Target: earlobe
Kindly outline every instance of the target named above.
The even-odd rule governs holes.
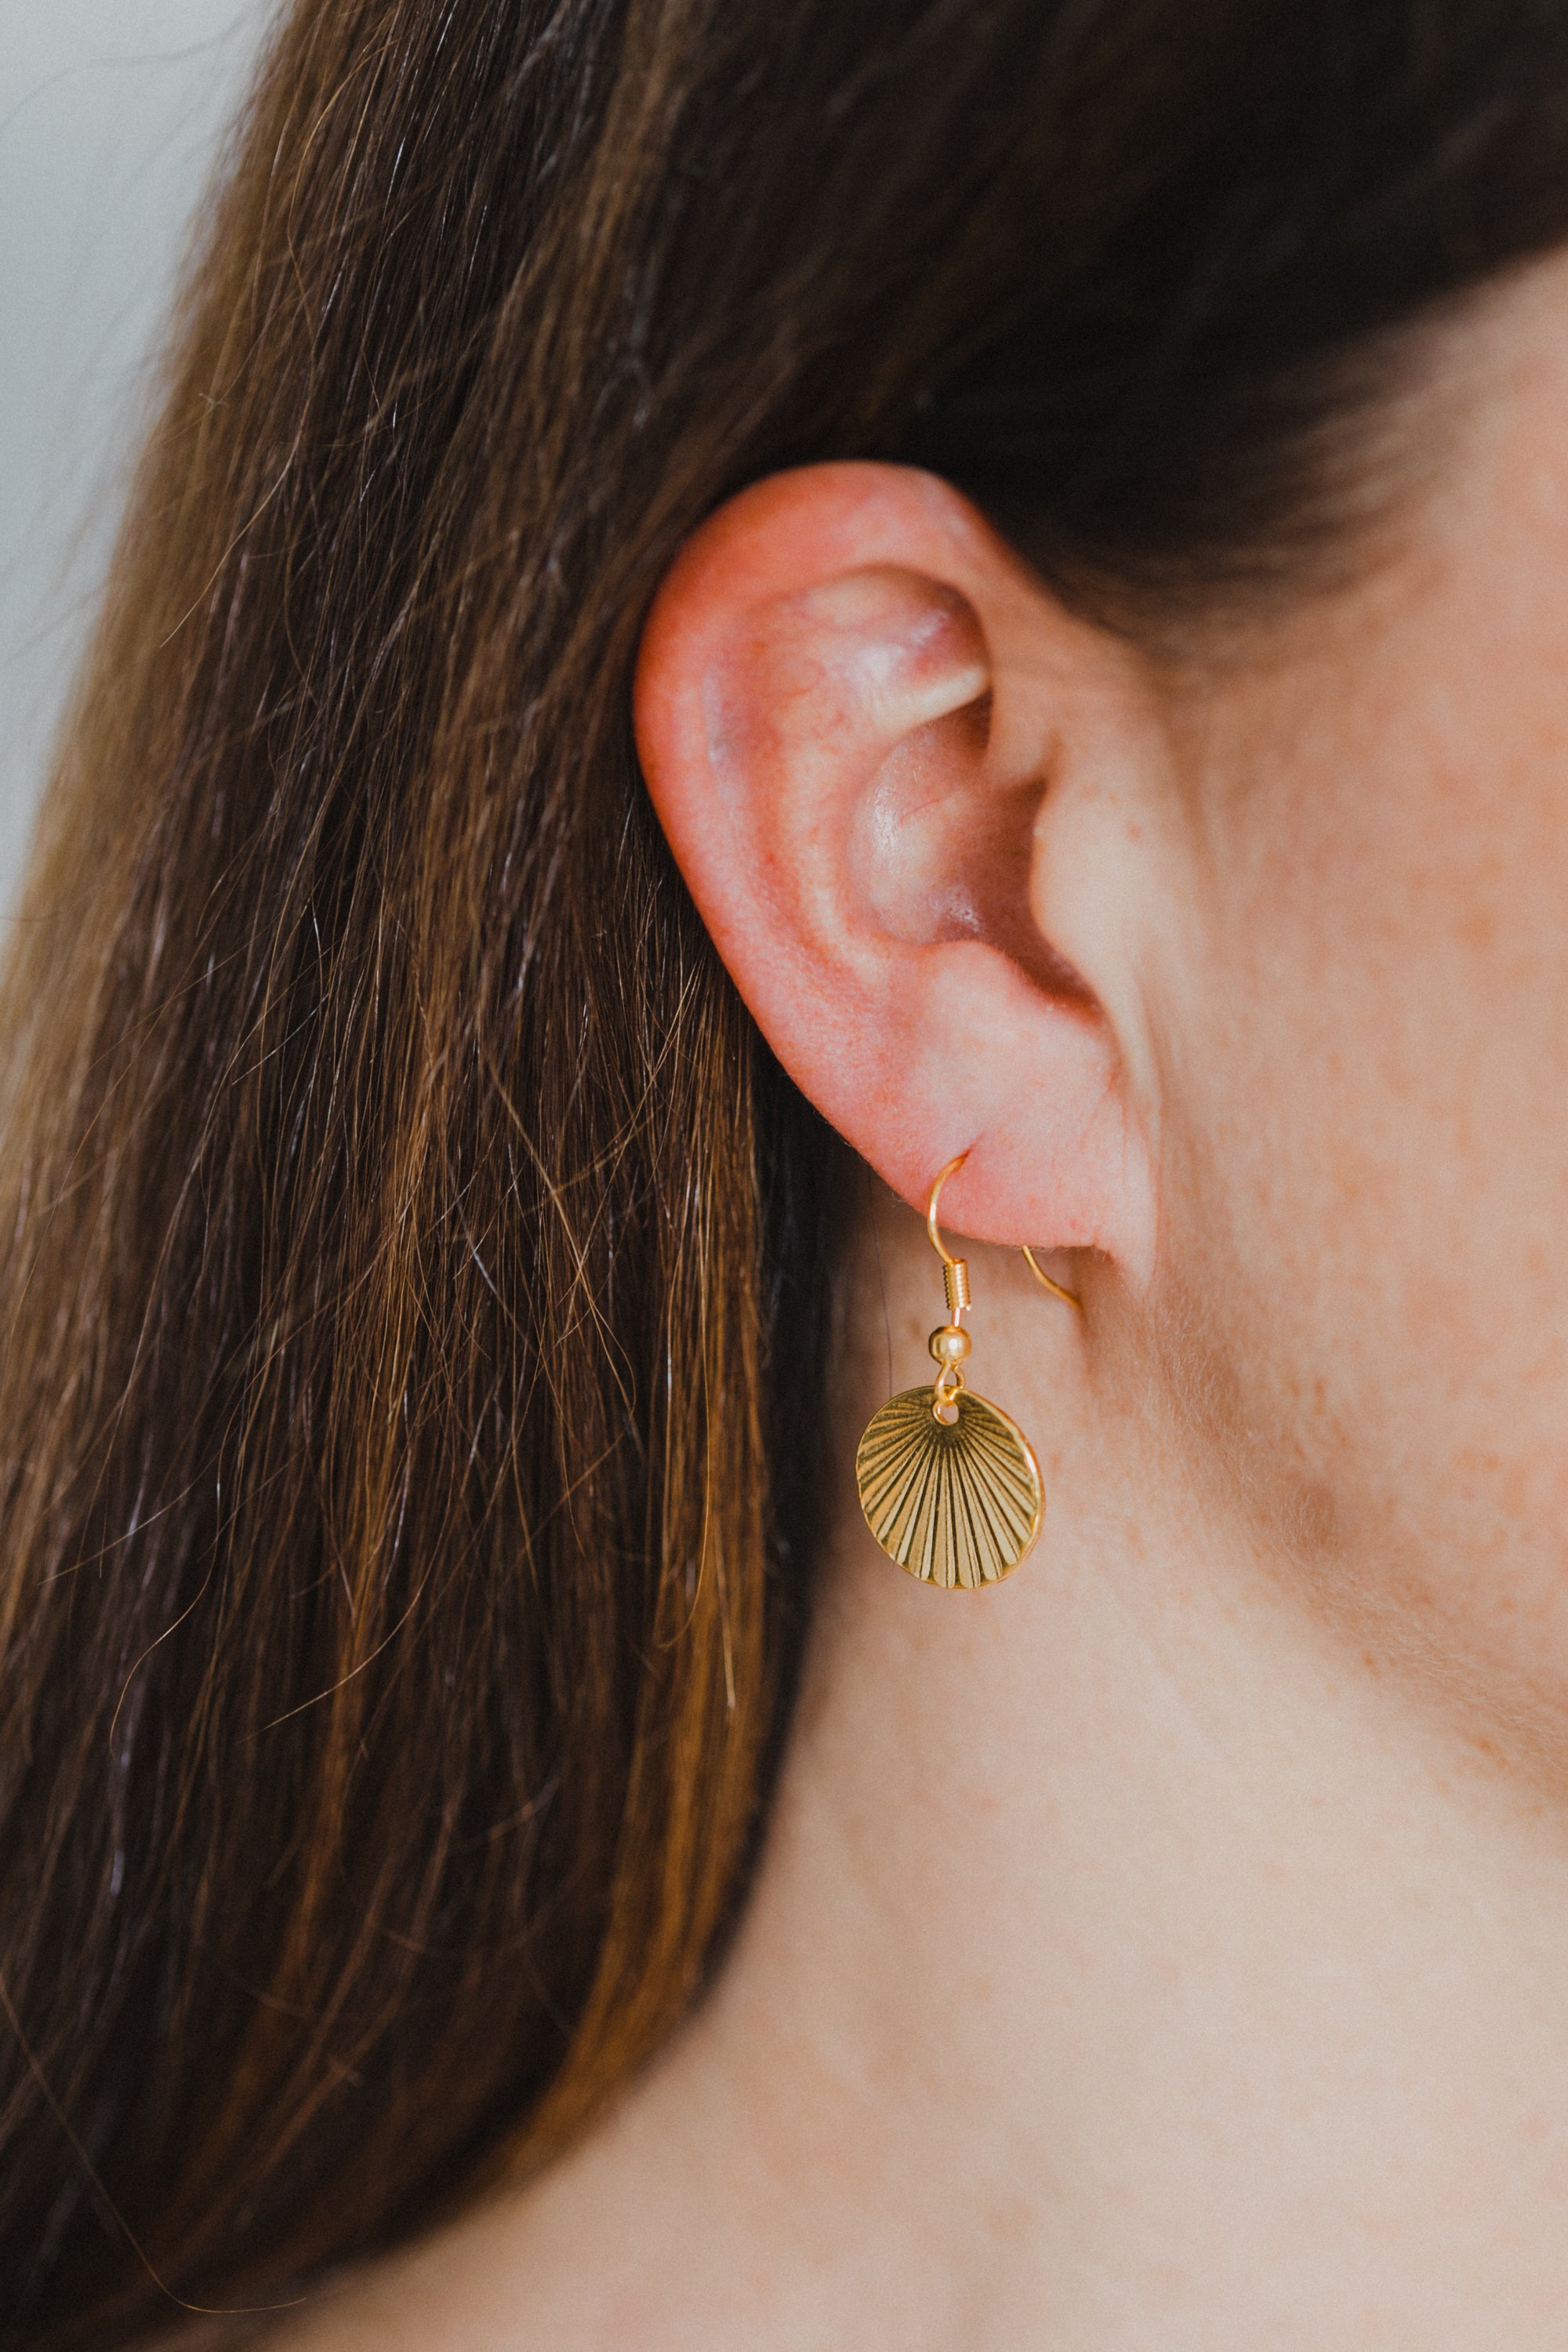
[[[655,804],[701,916],[763,1034],[801,1088],[910,1203],[922,1207],[936,1169],[966,1154],[947,1202],[962,1231],[997,1241],[1101,1248],[1134,1265],[1147,1258],[1152,1228],[1145,1170],[1115,1038],[1088,974],[1042,936],[1033,913],[1037,861],[1049,855],[1047,811],[1074,772],[1073,712],[1105,709],[1106,680],[1092,632],[1058,612],[1014,553],[949,486],[909,469],[846,464],[777,477],[732,500],[689,543],[664,584],[645,633],[635,696],[638,749]],[[1074,663],[1095,670],[1089,693]]]

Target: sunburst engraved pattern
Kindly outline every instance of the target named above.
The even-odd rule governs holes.
[[[1008,1416],[984,1399],[963,1391],[956,1398],[957,1420],[949,1425],[935,1418],[930,1384],[897,1394],[877,1412],[866,1430],[857,1453],[857,1481],[868,1525],[882,1549],[917,1578],[945,1588],[973,1589],[1002,1580],[1026,1556],[1039,1530],[1045,1507],[1040,1471],[1026,1439]]]

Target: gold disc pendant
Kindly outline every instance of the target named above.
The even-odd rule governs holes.
[[[1044,1516],[1044,1489],[1038,1465],[1024,1433],[1006,1413],[986,1400],[962,1388],[946,1399],[957,1415],[951,1424],[938,1416],[931,1384],[898,1393],[874,1415],[861,1438],[855,1465],[861,1504],[872,1534],[883,1549],[913,1576],[940,1587],[974,1589],[1000,1581],[1026,1556],[1037,1537]]]

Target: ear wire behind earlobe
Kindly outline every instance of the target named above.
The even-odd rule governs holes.
[[[1046,1289],[1081,1313],[1083,1309],[1081,1298],[1057,1283],[1041,1269],[1029,1244],[1021,1245],[1023,1255],[1035,1276]]]

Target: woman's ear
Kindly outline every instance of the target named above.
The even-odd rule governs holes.
[[[1106,1004],[1138,1007],[1128,844],[1139,835],[1126,803],[1142,796],[1161,751],[1138,662],[1122,644],[1071,616],[963,498],[938,478],[900,467],[842,463],[773,477],[731,499],[687,544],[658,594],[645,633],[635,690],[638,750],[657,810],[696,904],[744,1000],[784,1068],[833,1124],[909,1202],[921,1207],[937,1170],[968,1153],[944,1194],[944,1221],[984,1239],[1101,1249],[1146,1273],[1154,1233],[1147,1118],[1131,1097],[1129,1055]]]

